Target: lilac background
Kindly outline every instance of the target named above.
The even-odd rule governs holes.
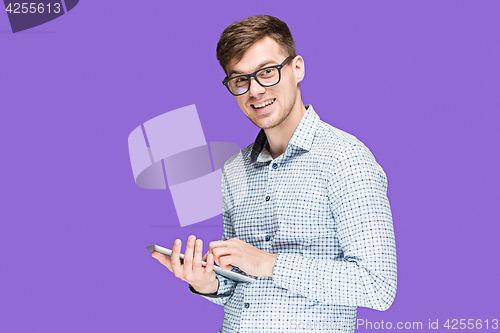
[[[323,120],[356,136],[370,148],[388,176],[398,255],[398,292],[393,306],[386,312],[360,308],[357,317],[373,321],[422,321],[426,328],[429,320],[498,318],[499,274],[499,177],[500,45],[500,1],[400,1],[270,2],[96,1],[86,0],[62,17],[25,32],[12,34],[6,13],[0,13],[0,186],[0,332],[178,332],[215,332],[221,325],[224,309],[188,292],[187,286],[151,258],[146,246],[153,244],[168,246],[178,237],[185,240],[190,233],[209,241],[218,239],[222,232],[220,216],[190,227],[180,228],[169,192],[140,189],[134,182],[127,149],[127,135],[140,124],[164,112],[196,103],[207,141],[230,141],[244,147],[253,141],[258,130],[249,122],[220,82],[225,77],[215,58],[215,47],[222,30],[232,22],[256,14],[273,14],[288,23],[306,65],[306,77],[301,85],[305,103],[312,103]]]

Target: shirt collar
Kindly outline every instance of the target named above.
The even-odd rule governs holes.
[[[293,145],[302,149],[309,151],[311,147],[317,127],[319,117],[316,113],[311,105],[306,105],[306,112],[296,128],[287,146]],[[261,129],[254,143],[250,156],[250,163],[261,162],[266,162],[273,159],[268,149],[268,144],[266,135],[263,129]]]

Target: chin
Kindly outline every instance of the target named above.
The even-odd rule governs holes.
[[[265,130],[273,128],[279,126],[286,118],[278,117],[280,116],[278,113],[277,117],[267,117],[263,119],[251,119],[254,124],[260,128]]]

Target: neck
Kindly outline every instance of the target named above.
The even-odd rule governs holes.
[[[266,135],[269,146],[269,150],[272,157],[274,159],[279,156],[285,151],[288,144],[296,128],[300,122],[302,118],[307,111],[303,103],[301,98],[299,97],[296,102],[292,110],[286,119],[279,125],[273,128],[265,130]]]

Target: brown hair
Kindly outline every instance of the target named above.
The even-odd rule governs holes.
[[[233,60],[239,61],[247,50],[255,43],[267,37],[271,38],[279,44],[283,49],[286,55],[296,57],[295,44],[289,29],[285,23],[274,17],[266,15],[256,15],[234,23],[226,28],[223,32],[217,45],[217,58],[221,66],[227,74],[226,66]]]

